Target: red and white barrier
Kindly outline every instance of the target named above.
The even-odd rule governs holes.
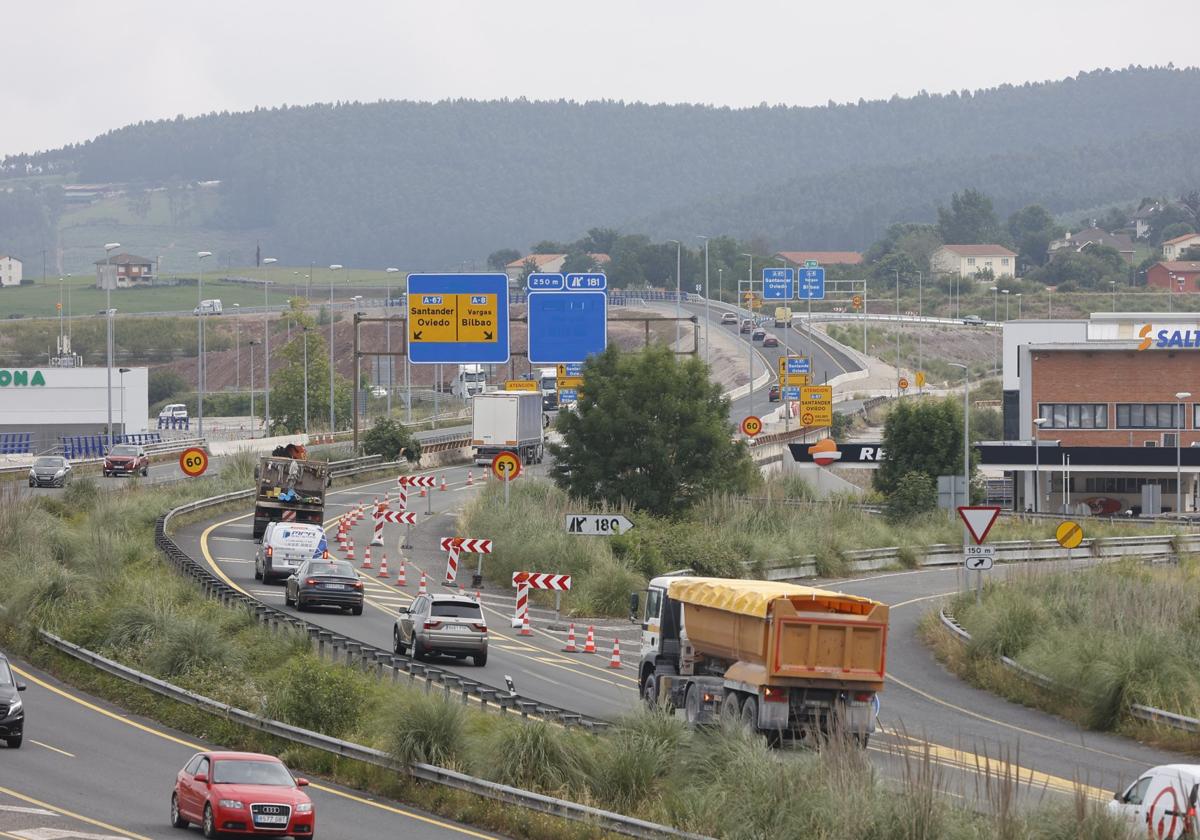
[[[364,556],[364,560],[361,567],[363,569],[372,569],[371,548],[369,545],[365,548]]]
[[[477,539],[456,537],[442,538],[440,544],[441,550],[445,551],[449,551],[452,545],[457,545],[461,553],[475,553],[488,554],[492,553],[493,547],[493,542],[489,539]]]
[[[528,587],[522,584],[517,586],[514,615],[512,623],[512,627],[522,627],[528,620]]]
[[[390,575],[387,566],[387,556],[384,552],[380,565],[377,577],[387,579]]]
[[[514,572],[512,577],[514,587],[523,583],[533,589],[567,591],[571,590],[571,576],[544,573]]]
[[[436,482],[434,475],[412,476],[404,475],[398,477],[397,484],[401,487],[434,487]]]
[[[454,583],[457,579],[457,575],[460,552],[460,548],[456,545],[452,544],[448,552],[445,580],[448,583]]]

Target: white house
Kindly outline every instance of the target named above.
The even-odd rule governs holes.
[[[1181,254],[1190,247],[1196,246],[1200,246],[1200,234],[1193,233],[1184,235],[1162,242],[1162,256],[1164,261],[1175,261],[1181,259]]]
[[[935,251],[931,259],[932,270],[936,273],[956,275],[965,278],[974,277],[981,272],[990,269],[994,277],[1015,277],[1017,254],[1003,246],[992,244],[946,244]]]
[[[19,286],[22,281],[22,263],[18,258],[0,254],[0,287],[15,286]]]

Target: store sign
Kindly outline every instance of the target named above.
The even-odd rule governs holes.
[[[42,386],[46,385],[42,372],[38,370],[31,371],[25,370],[18,370],[0,369],[0,387]]]
[[[1147,324],[1140,329],[1138,334],[1141,340],[1136,350],[1143,351],[1152,347],[1156,349],[1195,349],[1200,348],[1200,331],[1196,330],[1164,329],[1154,330],[1153,325]]]

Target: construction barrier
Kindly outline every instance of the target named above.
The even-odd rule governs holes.
[[[32,445],[31,443],[32,433],[4,433],[0,435],[0,454],[4,455],[15,454],[32,454]]]

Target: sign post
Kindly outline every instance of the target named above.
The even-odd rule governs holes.
[[[982,572],[991,568],[991,560],[994,556],[994,547],[985,547],[983,545],[1000,512],[999,506],[973,506],[967,505],[957,507],[957,512],[964,523],[968,532],[974,541],[975,547],[967,544],[964,535],[964,566],[968,571],[973,570],[977,571],[976,594],[976,603],[981,602],[982,592]],[[984,548],[988,551],[979,551]]]

